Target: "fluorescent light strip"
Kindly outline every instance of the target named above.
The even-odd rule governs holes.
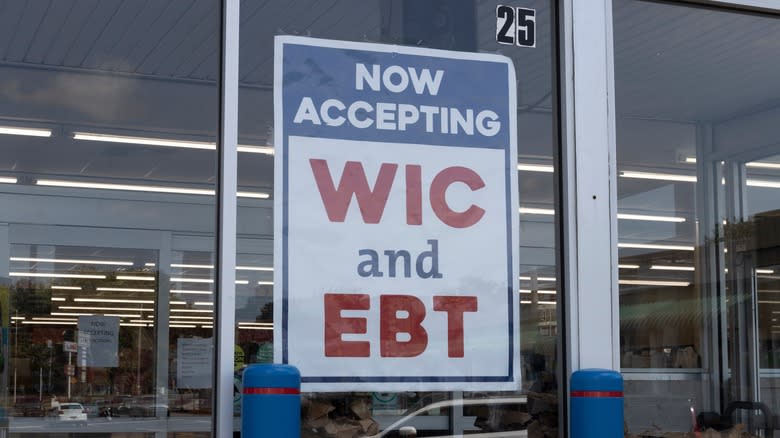
[[[201,325],[201,328],[209,329],[213,329],[213,325]]]
[[[173,289],[169,292],[172,294],[176,293],[177,294],[191,294],[210,295],[214,293],[211,291],[188,290],[174,289]]]
[[[550,165],[530,164],[528,163],[517,163],[517,169],[523,171],[537,172],[550,173],[554,173],[554,166]]]
[[[677,174],[670,174],[649,172],[629,171],[623,171],[619,173],[621,177],[628,178],[660,180],[680,182],[696,182],[697,180],[696,176],[683,175]]]
[[[36,277],[59,278],[67,278],[90,279],[104,279],[107,277],[104,275],[72,274],[48,273],[41,273],[19,272],[10,272],[8,276],[15,277]]]
[[[258,281],[257,284],[260,285],[272,285],[275,283],[272,281]]]
[[[156,263],[148,262],[144,264],[144,266],[149,267],[153,267],[157,266],[154,264]]]
[[[180,188],[181,187],[161,186],[135,185],[126,184],[98,183],[78,181],[40,179],[36,181],[36,185],[56,187],[79,188],[109,190],[137,191],[146,192],[180,194],[203,195],[213,196],[216,191],[208,189]],[[258,198],[265,199],[269,198],[270,194],[259,192],[243,192],[237,192],[238,197]]]
[[[27,136],[42,137],[50,137],[53,131],[46,129],[41,129],[27,128],[7,126],[0,126],[0,134],[15,135]]]
[[[25,318],[26,317],[22,317],[12,316],[11,319],[14,320],[24,320]]]
[[[77,310],[100,311],[119,311],[142,312],[153,312],[155,309],[145,308],[138,308],[116,307],[102,307],[80,306],[59,306],[59,310]]]
[[[545,215],[552,215],[556,214],[554,209],[531,208],[529,207],[521,207],[518,209],[520,214],[524,214]]]
[[[154,281],[157,279],[153,276],[143,276],[123,275],[117,275],[116,278],[118,280],[142,281]]]
[[[113,287],[97,287],[96,290],[99,291],[123,292],[146,292],[151,293],[155,292],[155,289],[141,288],[133,288]]]
[[[652,244],[630,243],[618,243],[618,248],[645,249],[673,250],[693,251],[696,249],[692,246],[680,245]]]
[[[185,301],[170,301],[170,304],[175,305],[185,305],[188,303]]]
[[[15,184],[18,182],[17,178],[13,177],[0,177],[0,183]]]
[[[656,270],[679,271],[687,271],[691,272],[696,270],[694,266],[680,266],[658,265],[651,265],[650,269],[652,270]]]
[[[255,266],[236,266],[236,270],[260,271],[273,272],[273,267]]]
[[[178,315],[170,315],[169,318],[174,319],[182,319],[203,320],[213,320],[213,317],[209,316],[198,316]]]
[[[176,268],[198,269],[213,269],[214,267],[213,265],[209,265],[189,264],[172,264],[169,266]]]
[[[555,277],[538,277],[537,280],[540,281],[544,281],[553,282],[557,281]]]
[[[520,303],[523,304],[532,304],[532,301],[528,300],[521,300]]]
[[[267,326],[271,326],[274,324],[270,322],[246,322],[240,321],[242,322],[238,322],[238,324],[243,325],[252,325]]]
[[[21,257],[10,257],[9,260],[12,261],[33,262],[50,263],[86,264],[99,265],[108,265],[133,266],[132,262],[125,261],[103,260],[75,259],[61,259],[43,258]]]
[[[749,162],[745,163],[746,168],[747,167],[757,168],[774,169],[780,169],[780,163],[776,163],[766,162],[754,161],[756,162]]]
[[[182,324],[169,324],[169,327],[174,328],[196,328],[196,325]]]
[[[696,157],[685,157],[684,160],[685,163],[694,164],[697,162]]]
[[[66,301],[66,298],[62,297],[51,297],[51,301],[54,302],[62,302]]]
[[[640,267],[639,265],[633,264],[620,264],[617,266],[621,269],[639,269]]]
[[[198,301],[194,302],[194,305],[209,306],[213,306],[213,303],[211,302],[207,302]]]
[[[756,274],[773,274],[774,272],[774,270],[766,269],[755,269]]]
[[[147,327],[147,325],[146,324],[130,323],[126,323],[120,322],[120,324],[118,325],[125,327]]]
[[[72,137],[76,140],[94,141],[155,146],[170,147],[205,150],[216,150],[216,143],[211,142],[180,140],[157,138],[130,136],[125,136],[83,132],[74,132]],[[237,145],[237,151],[242,152],[274,155],[274,147],[264,146]]]
[[[519,280],[526,281],[530,281],[531,279],[531,277],[529,276],[521,276],[520,275]]]
[[[22,324],[37,325],[77,325],[77,322],[57,321],[22,321]]]
[[[631,285],[654,286],[659,286],[682,287],[686,287],[690,285],[690,282],[680,281],[666,281],[644,280],[625,280],[621,279],[618,284],[625,285]]]
[[[82,287],[80,286],[67,286],[53,285],[52,284],[51,289],[58,290],[82,290]]]
[[[554,305],[558,304],[557,303],[556,301],[543,301],[542,300],[538,301],[539,304]]]
[[[62,318],[42,317],[33,317],[32,320],[43,321],[58,321],[73,322],[77,322],[77,319],[73,318]]]
[[[184,264],[171,264],[171,267],[179,268],[198,269],[212,269],[215,267],[212,265]],[[262,271],[273,271],[273,267],[264,267],[260,266],[256,267],[250,266],[236,266],[236,270]]]
[[[238,329],[251,330],[273,330],[273,327],[269,327],[251,326],[243,326],[239,325]]]
[[[180,277],[170,278],[170,282],[185,283],[207,283],[209,284],[214,283],[214,279],[192,278]],[[250,284],[248,280],[235,280],[235,284],[244,285]]]
[[[110,303],[116,303],[139,304],[152,304],[155,302],[152,300],[143,300],[121,299],[116,299],[94,298],[74,298],[74,302],[87,302]]]
[[[263,199],[267,199],[271,196],[267,193],[261,192],[256,192],[238,191],[237,193],[237,197],[248,198]]]
[[[173,147],[208,150],[216,150],[216,144],[212,142],[208,142],[192,141],[142,137],[113,135],[83,132],[74,132],[72,137],[76,140],[107,142],[129,144],[147,145],[156,146]]]
[[[780,181],[758,180],[747,179],[745,184],[748,186],[756,187],[773,188],[780,188]]]
[[[170,309],[170,312],[192,313],[213,313],[213,310],[209,310],[189,309]]]
[[[617,214],[618,219],[629,220],[647,221],[668,222],[674,222],[679,223],[687,221],[682,217],[660,216],[635,214],[619,213]]]

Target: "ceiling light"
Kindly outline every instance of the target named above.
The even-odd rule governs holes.
[[[14,320],[23,320],[26,318],[24,317],[12,316],[11,319]]]
[[[170,312],[192,313],[213,313],[213,311],[211,310],[188,309],[187,309],[170,309]]]
[[[170,315],[169,318],[174,319],[183,319],[204,320],[213,320],[213,317],[209,316],[199,316],[179,315]]]
[[[756,161],[754,162],[748,162],[744,165],[747,167],[757,168],[774,169],[780,169],[780,163],[764,162]]]
[[[555,301],[545,301],[541,300],[537,302],[539,303],[538,304],[555,305],[558,303]]]
[[[175,277],[170,279],[171,282],[179,282],[200,283],[213,283],[214,281],[213,279],[203,278],[191,278],[179,277]]]
[[[554,277],[538,277],[538,280],[541,281],[546,281],[555,282],[556,280],[556,278]]]
[[[208,295],[213,294],[213,291],[188,290],[173,289],[169,291],[172,294],[195,294]]]
[[[65,286],[57,285],[53,285],[52,284],[51,289],[58,290],[82,290],[82,287],[80,286]]]
[[[66,301],[66,298],[62,297],[51,297],[51,301],[56,302],[61,302]]]
[[[94,141],[145,145],[171,147],[187,148],[192,149],[216,150],[216,145],[212,142],[189,141],[168,139],[126,136],[80,132],[74,132],[72,137],[76,140]]]
[[[621,269],[639,269],[640,266],[635,264],[620,264],[617,266]]]
[[[148,262],[144,264],[144,266],[149,267],[155,267],[155,263]]]
[[[95,189],[116,190],[135,191],[165,193],[204,195],[214,195],[214,190],[186,188],[181,188],[165,186],[131,185],[127,184],[97,183],[74,181],[56,180],[40,179],[36,181],[36,185],[59,187],[82,188]]]
[[[77,325],[77,322],[59,321],[28,321],[26,320],[21,322],[23,323],[21,324],[40,325]]]
[[[618,284],[627,285],[657,286],[685,287],[689,286],[691,282],[679,281],[666,281],[644,280],[625,280],[621,279]]]
[[[270,146],[259,146],[241,145],[237,145],[237,151],[239,152],[256,153],[270,155],[274,155],[274,148]]]
[[[236,280],[234,284],[245,285],[249,284],[249,281],[247,280]]]
[[[272,285],[275,283],[272,281],[258,281],[257,284],[260,285]]]
[[[213,327],[213,325],[201,325],[201,328],[210,329],[214,328]]]
[[[635,214],[619,213],[617,214],[618,219],[631,220],[647,221],[670,222],[684,222],[687,220],[682,217],[660,216]]]
[[[246,321],[240,321],[237,323],[244,325],[256,325],[267,326],[271,326],[274,324],[270,322],[266,322]]]
[[[551,165],[527,164],[529,163],[517,163],[517,169],[523,171],[553,173],[555,168]]]
[[[5,126],[0,126],[0,134],[15,135],[29,136],[40,137],[50,137],[53,131],[46,129],[38,129],[17,127]]]
[[[691,164],[695,164],[697,161],[696,157],[692,157],[688,156],[684,158],[683,162]]]
[[[74,302],[87,302],[110,303],[117,303],[140,304],[154,304],[154,300],[143,300],[121,299],[117,299],[95,298],[74,298]]]
[[[155,289],[143,288],[134,288],[112,287],[97,287],[96,290],[98,291],[102,291],[125,292],[146,292],[151,293],[155,292]]]
[[[169,324],[169,327],[176,328],[196,328],[196,325],[182,324]]]
[[[209,265],[189,264],[171,264],[171,267],[178,268],[199,269],[213,269],[214,267],[213,265]]]
[[[619,176],[626,178],[648,179],[655,180],[660,180],[680,182],[696,182],[697,180],[696,176],[683,175],[677,174],[670,174],[649,172],[629,171],[622,171]]]
[[[78,274],[45,273],[16,272],[10,272],[8,276],[17,277],[38,277],[61,278],[68,278],[91,279],[104,279],[107,277],[104,275]]]
[[[198,301],[194,302],[194,305],[209,306],[213,306],[213,303],[211,302],[207,302]]]
[[[126,323],[120,322],[119,326],[130,327],[147,327],[147,325],[146,324],[132,323]]]
[[[259,271],[264,271],[271,272],[274,270],[273,267],[257,266],[236,266],[236,270],[240,270]]]
[[[774,272],[774,270],[768,269],[755,269],[755,272],[758,274],[773,274]]]
[[[521,276],[520,275],[519,280],[530,281],[531,279],[531,277],[529,276]]]
[[[41,179],[36,181],[36,185],[57,187],[80,188],[92,189],[113,190],[133,191],[163,193],[180,194],[203,195],[213,196],[216,191],[209,189],[202,189],[162,186],[137,185],[125,184],[103,183],[98,183],[78,181]],[[269,193],[257,192],[238,192],[236,196],[241,197],[257,198],[266,199],[270,197]]]
[[[653,265],[649,268],[652,270],[657,270],[680,271],[695,271],[695,267],[693,266],[681,266],[659,265]]]
[[[62,318],[42,317],[34,317],[31,319],[35,320],[48,321],[58,321],[75,322],[78,320],[74,318]]]
[[[78,310],[101,311],[119,311],[142,312],[153,312],[155,309],[145,308],[121,307],[101,307],[79,306],[59,306],[59,309],[64,310]]]
[[[773,188],[780,188],[780,181],[758,180],[747,179],[745,184],[748,186],[756,187]]]
[[[532,301],[528,300],[521,300],[520,303],[523,304],[532,304]]]
[[[103,260],[75,259],[62,259],[44,258],[22,257],[10,257],[9,260],[12,261],[33,262],[50,263],[86,264],[99,265],[109,265],[132,266],[134,263],[127,261]]]
[[[143,276],[123,275],[117,275],[116,278],[118,280],[144,281],[154,281],[157,279],[153,276]]]
[[[273,330],[273,327],[269,327],[251,326],[243,326],[239,325],[239,329],[258,330]]]
[[[646,249],[672,250],[693,251],[696,249],[692,246],[678,245],[654,244],[628,243],[618,243],[618,248]]]
[[[556,214],[554,209],[531,208],[525,207],[520,207],[519,209],[519,213],[522,214],[546,215],[552,215]]]
[[[0,183],[14,184],[18,182],[17,178],[13,177],[0,177]]]
[[[539,294],[556,295],[558,291],[554,290],[538,290],[537,293]]]

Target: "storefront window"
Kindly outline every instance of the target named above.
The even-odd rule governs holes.
[[[274,107],[274,36],[292,35],[334,40],[423,47],[463,52],[496,53],[511,58],[517,73],[517,122],[519,205],[519,288],[516,295],[520,313],[519,339],[521,354],[522,382],[513,392],[477,393],[458,391],[426,392],[417,390],[412,382],[403,392],[304,393],[303,436],[368,436],[391,426],[406,415],[414,414],[401,425],[414,427],[424,436],[527,430],[531,437],[557,436],[558,346],[559,297],[554,220],[557,209],[554,192],[556,173],[554,157],[557,146],[553,125],[555,115],[552,31],[555,18],[548,0],[523,0],[504,2],[479,2],[470,0],[417,2],[395,1],[273,2],[242,3],[241,17],[239,145],[249,144],[263,147],[239,152],[239,190],[274,193],[274,114],[281,109]],[[282,328],[274,326],[274,281],[281,273],[273,271],[274,247],[274,198],[262,199],[239,199],[237,247],[238,275],[245,266],[249,284],[237,286],[236,323],[236,349],[244,360],[236,364],[238,377],[243,365],[272,362],[274,336]],[[497,10],[499,6],[532,11],[530,27],[534,42],[504,44],[497,41]],[[495,403],[496,398],[516,397],[511,403]],[[486,401],[458,403],[458,399]],[[319,267],[309,267],[314,276]]]
[[[215,221],[216,130],[218,117],[219,9],[219,1],[67,1],[49,2],[8,2],[0,13],[0,174],[0,314],[2,329],[0,369],[4,423],[0,427],[14,436],[92,436],[165,436],[209,434],[212,420],[213,314],[212,310]]]
[[[777,266],[778,157],[777,132],[780,60],[780,21],[774,16],[653,1],[614,0],[614,32],[617,139],[621,368],[626,381],[626,419],[629,430],[638,435],[740,427],[754,434],[764,433],[780,406],[776,382],[778,325]],[[740,29],[735,34],[724,29]]]

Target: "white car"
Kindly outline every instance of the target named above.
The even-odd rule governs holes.
[[[87,415],[86,411],[82,405],[78,403],[62,403],[59,408],[58,415],[58,419],[62,421],[87,421]]]

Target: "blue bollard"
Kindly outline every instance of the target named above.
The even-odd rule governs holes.
[[[571,438],[622,438],[624,434],[623,380],[621,374],[615,371],[603,369],[583,369],[573,373],[571,379],[571,424]]]
[[[242,404],[241,412],[242,420],[242,437],[247,438],[267,437],[272,438],[300,438],[300,412],[301,408],[300,385],[300,372],[294,366],[278,364],[256,364],[245,368],[243,375]]]

